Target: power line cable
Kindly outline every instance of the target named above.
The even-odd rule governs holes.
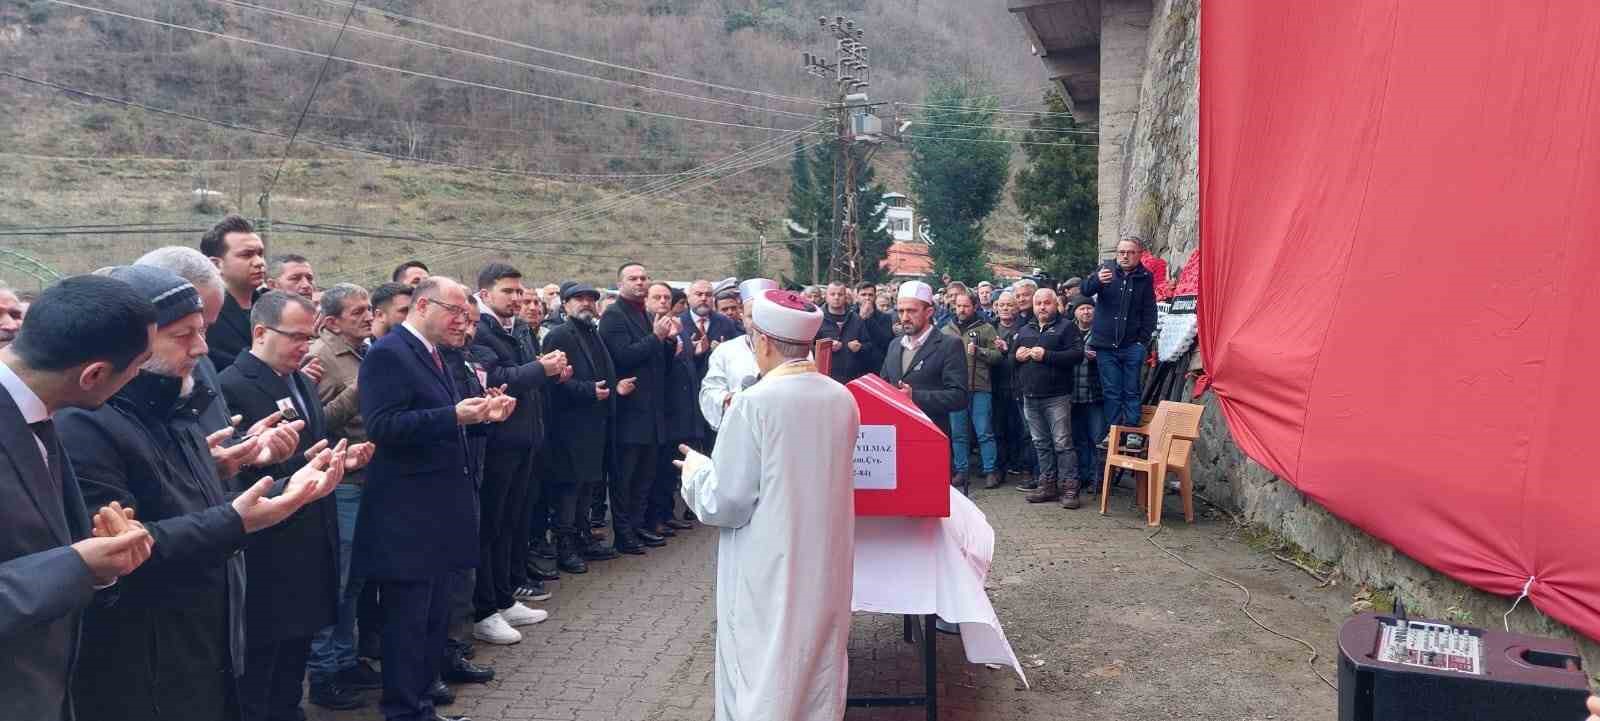
[[[692,174],[693,170],[671,173],[571,173],[517,170],[473,165],[427,158],[404,156],[338,142],[301,138],[302,142],[405,162],[411,162],[504,175],[544,178],[666,178]],[[0,76],[6,77],[101,101],[230,129],[286,139],[287,133],[224,121],[189,113],[162,108],[132,100],[105,95],[19,74],[0,69]]]
[[[814,117],[808,114],[762,107],[736,102],[674,91],[535,64],[482,52],[356,27],[352,32],[372,37],[388,39],[450,53],[457,53],[495,62],[508,64],[531,70],[632,88],[646,92],[660,94],[692,101],[806,119]],[[238,0],[205,0],[213,3],[230,5],[333,28],[334,23],[314,17],[263,6]]]
[[[313,85],[307,96],[306,101],[284,147],[282,156],[271,180],[263,193],[263,197],[269,197],[279,179],[295,139],[303,125],[306,116],[324,79],[335,52],[354,14],[358,0],[353,0],[349,10],[340,26],[339,31],[325,56]]]
[[[618,106],[534,92],[403,68],[351,58],[327,56],[337,61],[358,66],[471,87],[592,108],[695,123],[770,131],[791,129],[728,121],[721,121]],[[225,40],[276,49],[295,54],[318,56],[314,52],[273,43],[120,12],[103,8],[83,5],[67,0],[48,0],[53,3],[82,10],[194,33]]]
[[[817,106],[825,106],[829,103],[817,99],[785,95],[741,88],[614,63],[549,49],[437,23],[421,18],[364,6],[361,12],[376,14],[401,23],[410,23],[495,43],[499,43],[533,52],[543,53],[566,59],[645,75],[653,77],[687,83],[724,91],[742,93],[771,99]],[[336,7],[345,7],[348,3],[338,0],[318,0]]]
[[[956,137],[901,134],[898,138],[907,138],[937,141],[971,142],[1007,143],[1022,145],[1065,147],[1083,147],[1088,148],[1099,147],[1099,144],[1080,144],[1053,142],[1045,142],[1003,139],[962,138]]]
[[[1032,132],[1090,135],[1098,135],[1096,130],[1053,128],[1036,128],[1016,126],[931,122],[917,120],[912,123],[919,126],[986,129]]]

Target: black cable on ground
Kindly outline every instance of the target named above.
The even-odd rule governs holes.
[[[1164,529],[1164,526],[1145,536],[1145,541],[1166,555],[1195,571],[1235,587],[1244,593],[1243,601],[1239,609],[1251,622],[1274,636],[1297,643],[1307,649],[1310,654],[1307,660],[1308,667],[1315,676],[1331,689],[1337,690],[1337,686],[1318,670],[1315,664],[1320,655],[1319,651],[1308,641],[1276,630],[1268,626],[1251,613],[1249,609],[1252,598],[1251,591],[1241,583],[1195,565],[1154,540]]]

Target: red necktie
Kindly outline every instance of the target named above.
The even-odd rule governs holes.
[[[436,348],[431,349],[432,357],[436,365],[436,368],[443,373],[444,368],[441,357]]]

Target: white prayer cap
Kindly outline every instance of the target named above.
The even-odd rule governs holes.
[[[822,311],[803,296],[795,292],[782,290],[768,290],[756,299],[751,319],[753,329],[769,337],[788,343],[809,345],[814,339],[823,319]]]
[[[760,296],[763,292],[779,288],[778,284],[773,280],[761,278],[753,278],[744,281],[738,285],[741,303],[748,303]]]
[[[931,287],[925,282],[912,280],[902,283],[900,287],[897,300],[909,298],[919,300],[930,305],[933,305],[933,292]]]

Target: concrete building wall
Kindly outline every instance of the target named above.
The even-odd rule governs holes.
[[[1100,8],[1100,73],[1097,195],[1099,212],[1098,245],[1102,255],[1111,256],[1119,239],[1124,203],[1123,195],[1131,147],[1130,140],[1140,115],[1141,91],[1145,77],[1149,29],[1152,15],[1152,0],[1102,0]]]

